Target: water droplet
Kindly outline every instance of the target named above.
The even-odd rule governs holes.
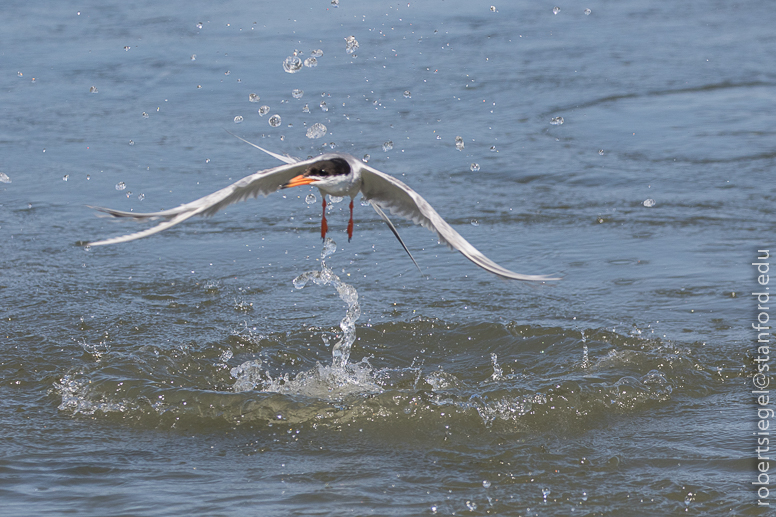
[[[315,58],[323,56],[324,53],[322,49],[316,49],[311,51],[310,55]]]
[[[466,503],[465,503],[469,511],[474,511],[477,509],[477,505],[475,502],[467,500]]]
[[[124,50],[126,51],[130,50],[131,47],[129,46],[124,46]]]
[[[543,498],[546,500],[549,495],[551,494],[551,490],[548,488],[543,488],[542,491]]]
[[[258,114],[263,117],[265,115],[269,113],[270,109],[270,107],[266,105],[262,105],[258,110]]]
[[[359,46],[358,42],[354,36],[349,36],[345,38],[346,40],[346,52],[349,54],[353,54]]]
[[[143,201],[145,197],[143,193],[140,193],[137,197],[139,201]]]
[[[126,194],[126,197],[129,198],[132,196],[132,192],[130,191],[129,190]]]
[[[320,106],[320,107],[323,112],[327,112],[328,111],[328,107],[325,101],[321,101]]]
[[[339,0],[331,0],[331,5],[336,8],[337,7],[339,6]]]
[[[497,150],[496,146],[494,145],[493,145],[488,149],[492,152],[496,152]]]
[[[296,99],[299,99],[303,97],[304,91],[300,89],[296,89],[292,90],[292,97]]]
[[[483,480],[482,484],[484,488],[490,488],[491,484],[491,482],[487,480]]]
[[[464,149],[464,142],[462,137],[460,136],[456,136],[455,139],[455,145],[456,149],[460,151]]]
[[[228,70],[223,74],[227,76],[231,74],[232,73]]]
[[[387,141],[383,143],[382,148],[385,152],[389,151],[393,149],[393,142],[391,141]]]
[[[316,67],[318,64],[317,59],[314,57],[309,57],[304,60],[304,66],[310,68]]]
[[[130,146],[133,146],[135,144],[133,140],[130,140],[129,143]]]
[[[328,132],[326,126],[320,123],[315,123],[306,131],[306,136],[311,139],[319,138],[323,136]]]
[[[588,500],[588,496],[586,492],[583,492],[581,497],[582,501],[586,501]]]
[[[279,115],[275,114],[276,115],[272,115],[269,119],[269,125],[273,127],[278,127],[281,123],[281,118]]]
[[[122,181],[115,185],[115,189],[118,191],[122,191],[126,189],[126,186],[124,182]]]
[[[369,154],[365,154],[362,158],[362,160],[364,163],[368,163],[369,159],[371,158]]]
[[[142,115],[142,117],[147,119],[148,117],[149,119],[149,116],[147,112],[143,112]]]
[[[437,506],[433,505],[432,507],[431,505],[431,512],[435,514],[437,513]]]
[[[560,7],[555,6],[552,11],[554,15],[557,15],[560,11],[561,10]]]
[[[243,117],[239,115],[234,117],[234,122],[237,123],[241,123],[243,121]]]
[[[310,110],[308,104],[305,104],[302,109],[303,113],[310,113]]]
[[[478,220],[474,219],[471,220],[471,225],[477,227],[475,226],[479,226],[479,224]]]
[[[648,198],[643,203],[644,206],[647,207],[651,207],[655,206],[656,203],[654,199]]]
[[[606,152],[602,149],[601,148],[598,152],[599,155],[603,156],[605,153]]]
[[[88,182],[90,179],[90,175],[87,174],[86,178]]]
[[[91,86],[89,92],[92,93],[98,93],[98,90],[96,86]]]
[[[197,29],[201,29],[203,28],[203,24],[202,22],[198,22],[196,25]]]
[[[308,204],[312,204],[316,203],[317,199],[315,195],[316,194],[311,193],[306,196],[305,201]]]
[[[284,70],[288,73],[295,73],[301,69],[303,64],[301,58],[294,56],[288,56],[283,62],[283,66]]]
[[[472,163],[470,166],[470,171],[473,172],[478,172],[480,169],[480,165],[477,163]]]
[[[249,96],[249,101],[252,102],[259,102],[260,98],[256,93],[250,93]]]
[[[605,222],[605,219],[602,217],[598,217],[596,221],[597,221],[597,223],[601,224]]]
[[[203,87],[201,85],[197,85],[197,89],[201,89]]]
[[[557,117],[553,117],[550,122],[551,125],[561,125],[565,122],[564,121],[563,117],[559,117],[561,116]]]
[[[197,58],[196,54],[192,54],[190,57],[191,62],[192,61],[196,61],[196,56]]]
[[[332,149],[334,149],[336,147],[336,143],[335,142],[331,142],[327,145]]]
[[[18,77],[22,77],[23,75],[24,74],[20,71],[18,71],[17,74]]]
[[[584,10],[584,14],[586,15],[590,15],[592,11],[590,11],[592,10],[588,8]]]
[[[329,195],[329,200],[331,204],[335,204],[341,202],[344,198],[344,197]]]
[[[403,96],[406,98],[411,98],[411,92],[409,90],[405,90],[403,93]]]
[[[694,496],[692,492],[689,492],[685,498],[684,501],[686,506],[689,506],[692,501],[694,500]]]
[[[491,12],[495,12],[497,11],[496,7],[492,5],[491,7],[490,5],[490,10]]]
[[[64,175],[63,177],[63,181],[68,181],[69,177],[69,175]]]

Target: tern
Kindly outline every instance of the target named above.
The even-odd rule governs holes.
[[[543,275],[528,275],[515,273],[493,262],[473,246],[448,224],[425,199],[401,181],[387,174],[368,166],[359,159],[345,153],[328,153],[306,160],[299,160],[271,152],[237,136],[241,140],[282,161],[284,165],[259,171],[207,196],[171,209],[148,213],[138,213],[93,206],[89,207],[117,218],[128,218],[140,221],[164,219],[161,223],[145,230],[121,236],[88,243],[91,247],[121,243],[149,236],[174,226],[196,215],[211,216],[227,206],[260,195],[266,196],[281,189],[305,185],[317,186],[323,198],[323,215],[321,225],[321,237],[325,238],[328,228],[326,217],[326,194],[338,197],[350,197],[350,217],[347,228],[349,242],[353,234],[353,198],[359,193],[374,209],[392,231],[414,263],[420,269],[392,223],[383,210],[387,209],[393,214],[403,217],[436,233],[440,242],[457,251],[479,267],[502,278],[522,281],[545,282],[560,279]]]

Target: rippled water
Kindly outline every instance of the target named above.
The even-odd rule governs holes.
[[[772,10],[767,4],[706,3],[486,4],[450,0],[421,3],[162,3],[12,4],[4,8],[0,110],[0,347],[0,490],[6,515],[54,514],[109,515],[342,515],[571,515],[758,514],[751,374],[756,250],[776,248],[773,236],[776,91]],[[85,204],[148,212],[185,203],[277,162],[227,134],[225,128],[281,154],[307,158],[336,147],[413,186],[467,239],[498,263],[519,273],[561,275],[555,286],[501,282],[447,249],[424,229],[394,220],[422,270],[418,271],[376,213],[356,202],[354,239],[347,243],[348,202],[327,204],[331,243],[320,242],[321,203],[316,190],[300,187],[231,207],[209,219],[193,219],[152,237],[120,245],[88,248],[81,243],[135,231],[138,225],[97,218]]]

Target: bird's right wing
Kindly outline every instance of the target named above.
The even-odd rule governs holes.
[[[195,215],[210,216],[229,205],[246,200],[251,197],[256,197],[260,194],[266,196],[278,190],[292,178],[303,173],[310,164],[318,160],[318,157],[308,160],[294,162],[257,172],[243,178],[229,186],[199,199],[172,209],[149,213],[139,213],[123,211],[100,207],[90,207],[115,217],[128,218],[140,221],[151,220],[162,218],[167,220],[153,227],[139,232],[126,235],[89,243],[93,246],[120,243],[142,238],[159,232],[178,224]]]
[[[364,198],[434,232],[438,235],[439,241],[458,251],[475,264],[480,267],[502,278],[526,281],[537,281],[541,282],[559,280],[558,278],[541,275],[527,275],[515,273],[497,264],[488,258],[467,241],[445,221],[425,199],[408,186],[399,180],[391,176],[366,165],[362,165],[362,193]]]

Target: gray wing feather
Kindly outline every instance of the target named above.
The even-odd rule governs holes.
[[[256,197],[260,194],[266,196],[278,190],[292,178],[304,172],[309,164],[315,162],[318,158],[309,160],[293,163],[257,172],[244,178],[225,188],[194,201],[175,208],[157,212],[147,213],[138,213],[115,210],[101,207],[90,207],[114,217],[129,218],[140,221],[153,220],[162,218],[167,220],[158,225],[140,232],[90,243],[93,246],[119,243],[134,240],[160,232],[196,215],[210,216],[227,206],[247,199],[251,197]]]
[[[365,199],[375,201],[392,213],[410,220],[436,233],[440,242],[457,251],[478,266],[494,274],[503,278],[525,281],[537,281],[541,282],[559,280],[559,278],[542,275],[527,275],[515,273],[493,262],[468,242],[443,219],[426,200],[405,184],[398,179],[367,166],[362,166],[362,193]]]

